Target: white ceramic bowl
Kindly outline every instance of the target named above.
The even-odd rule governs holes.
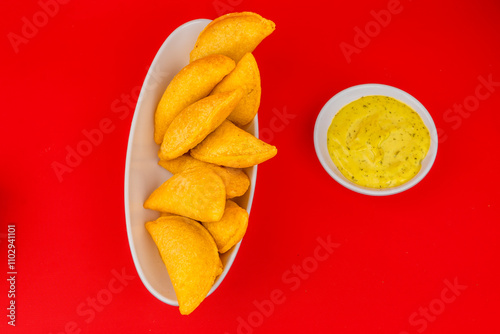
[[[162,261],[156,246],[144,226],[147,221],[155,220],[160,214],[143,208],[143,203],[153,191],[172,175],[158,164],[158,155],[159,145],[155,144],[153,135],[154,129],[154,114],[157,105],[168,84],[179,71],[189,63],[189,53],[193,48],[199,33],[211,20],[200,19],[185,23],[172,32],[163,44],[154,59],[146,77],[139,96],[131,126],[127,151],[124,188],[126,224],[129,243],[131,252],[136,269],[144,285],[156,298],[170,305],[178,306],[178,302],[165,266]],[[255,186],[257,171],[257,166],[245,169],[251,183],[250,188],[245,195],[233,200],[250,213]],[[209,293],[210,294],[219,286],[228,272],[238,252],[241,242],[220,257],[224,266],[223,273],[218,277]],[[258,137],[258,121],[257,117],[244,129]]]
[[[317,156],[325,170],[339,183],[345,187],[358,193],[375,196],[379,196],[390,195],[402,192],[409,189],[422,180],[431,168],[437,155],[438,143],[437,131],[435,125],[431,116],[424,106],[412,96],[404,91],[394,87],[380,84],[364,84],[351,87],[340,92],[334,96],[324,105],[317,118],[314,130],[314,143]],[[431,138],[431,142],[429,150],[426,156],[423,160],[421,169],[417,175],[407,182],[397,187],[379,189],[364,187],[350,181],[336,167],[329,154],[327,146],[327,135],[328,129],[334,117],[340,109],[351,102],[356,100],[364,96],[370,96],[372,95],[378,95],[391,97],[400,101],[409,106],[419,114],[430,133]]]

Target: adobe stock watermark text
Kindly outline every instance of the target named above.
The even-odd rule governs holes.
[[[256,328],[262,327],[266,319],[271,317],[279,306],[285,303],[287,299],[287,294],[296,291],[302,286],[303,282],[307,280],[317,271],[321,264],[328,260],[335,250],[341,246],[340,244],[332,241],[331,234],[325,238],[317,236],[316,240],[317,244],[311,255],[304,258],[300,264],[294,264],[282,273],[281,277],[281,281],[286,287],[285,289],[281,288],[274,288],[269,294],[269,298],[261,300],[255,300],[252,302],[254,310],[245,316],[238,316],[236,320],[237,323],[236,334],[252,334]]]
[[[8,299],[7,316],[8,322],[7,320],[8,325],[12,326],[16,326],[16,280],[17,276],[16,253],[16,228],[15,224],[9,224],[7,227],[7,273],[8,290],[7,295]]]

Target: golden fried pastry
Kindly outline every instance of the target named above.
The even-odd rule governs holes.
[[[190,54],[190,60],[194,61],[208,55],[217,54],[222,54],[231,58],[237,62],[248,52],[253,52],[260,42],[275,30],[275,23],[255,13],[249,12],[242,12],[240,13],[231,13],[218,17],[208,24],[198,37],[194,48]]]
[[[262,141],[251,134],[239,128],[231,122],[226,120],[213,132],[209,135],[203,141],[190,151],[191,156],[200,160],[224,166],[236,168],[243,168],[250,167],[263,162],[273,157],[277,154],[277,148]]]
[[[166,181],[150,195],[144,204],[144,208],[163,212],[172,213],[205,222],[216,221],[220,220],[224,212],[226,197],[225,187],[221,178],[213,171],[209,168],[202,167],[198,168],[190,169],[174,175]]]
[[[202,98],[206,97],[223,78],[235,68],[235,62],[231,59],[222,55],[212,55],[186,65],[172,80],[167,87],[157,107],[155,114],[155,120],[154,139],[157,144],[161,144],[164,138],[164,134],[172,121],[183,109]]]
[[[201,142],[204,138],[221,124],[233,110],[243,96],[243,89],[238,89],[208,96],[192,104],[180,112],[173,120],[165,133],[164,139],[160,151],[160,159],[164,160],[168,160],[176,158],[187,152]]]
[[[207,223],[202,223],[204,227],[208,230],[213,237],[220,253],[225,253],[242,239],[247,229],[249,217],[247,211],[239,206],[234,202],[230,200],[227,200],[224,215],[220,221]]]
[[[229,116],[228,119],[239,126],[243,126],[251,122],[256,114],[259,108],[261,96],[261,83],[260,74],[257,63],[254,57],[251,53],[246,53],[237,64],[234,70],[223,79],[214,89],[210,94],[215,94],[240,88],[244,88],[244,96]]]
[[[181,314],[186,315],[194,311],[205,298],[213,285],[216,278],[222,273],[223,269],[215,241],[208,231],[201,224],[188,218],[177,216],[159,217],[156,221],[147,222],[145,226],[156,245],[170,277],[179,303],[179,310]]]
[[[172,173],[172,174],[176,174],[188,169],[200,167],[206,167],[211,169],[220,176],[225,185],[227,198],[232,198],[241,196],[246,192],[250,185],[250,181],[248,177],[242,169],[238,169],[220,166],[195,159],[188,154],[185,154],[177,158],[170,160],[160,160],[158,164]]]

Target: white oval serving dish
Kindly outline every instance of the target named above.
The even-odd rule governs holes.
[[[124,189],[126,222],[128,238],[131,252],[136,269],[144,285],[156,298],[170,305],[178,306],[178,302],[165,266],[153,241],[145,228],[144,224],[159,217],[159,213],[143,208],[143,203],[152,192],[172,175],[158,164],[158,158],[157,153],[160,147],[154,141],[154,114],[157,105],[168,84],[179,71],[189,63],[189,53],[193,48],[199,34],[211,20],[205,19],[199,19],[185,23],[173,31],[160,48],[151,65],[146,77],[139,96],[131,126],[128,144],[126,160]],[[250,188],[245,195],[233,200],[250,213],[254,193],[257,171],[257,166],[245,169],[251,183]],[[227,274],[239,250],[241,242],[220,256],[225,270],[216,280],[209,295],[219,286]],[[244,129],[258,137],[258,121],[257,117]]]

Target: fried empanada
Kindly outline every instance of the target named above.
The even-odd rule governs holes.
[[[234,109],[241,99],[243,95],[243,89],[239,88],[238,89],[208,96],[192,104],[180,112],[173,120],[165,133],[164,139],[160,151],[160,159],[164,160],[168,160],[176,158],[187,152],[201,142],[205,137],[219,126]]]
[[[233,168],[244,168],[253,166],[263,162],[273,157],[277,154],[277,148],[262,141],[251,134],[239,128],[231,122],[226,120],[213,132],[209,135],[203,141],[190,151],[191,156],[199,160]]]
[[[226,197],[225,187],[221,178],[213,171],[209,168],[202,167],[198,168],[190,169],[174,175],[166,181],[150,195],[144,204],[144,208],[163,212],[172,213],[191,218],[195,220],[206,222],[217,221],[221,219],[224,212]]]
[[[242,239],[247,229],[248,225],[249,216],[246,210],[237,205],[236,203],[230,200],[227,200],[224,215],[220,221],[207,223],[202,223],[204,227],[208,230],[213,237],[220,253],[225,253]]]
[[[194,61],[208,55],[217,54],[222,54],[227,56],[238,62],[246,53],[254,51],[258,44],[275,30],[275,23],[255,13],[249,12],[241,12],[239,13],[230,13],[219,17],[210,22],[199,35],[194,48],[190,54],[190,60]]]
[[[188,154],[185,154],[177,158],[170,160],[160,160],[158,164],[172,173],[173,175],[188,169],[200,167],[206,167],[211,169],[220,176],[225,185],[227,198],[232,198],[241,196],[246,192],[250,185],[250,181],[248,177],[242,169],[238,169],[220,166],[195,159]]]
[[[223,268],[216,244],[212,236],[201,224],[188,218],[177,216],[159,217],[156,221],[148,222],[145,225],[157,247],[168,272],[178,300],[180,314],[187,315],[194,311],[205,298],[213,285],[215,280],[222,272]]]
[[[223,79],[214,89],[210,94],[215,94],[240,88],[244,88],[244,96],[229,116],[228,119],[239,126],[243,126],[251,122],[257,113],[260,104],[261,94],[261,83],[260,74],[257,63],[254,57],[251,53],[246,53],[237,64],[234,70]]]
[[[235,68],[235,62],[231,59],[222,55],[211,55],[191,63],[183,68],[172,80],[167,87],[156,109],[155,116],[154,139],[157,144],[161,144],[164,138],[164,134],[172,121],[182,110],[202,98],[206,97],[223,78]]]

